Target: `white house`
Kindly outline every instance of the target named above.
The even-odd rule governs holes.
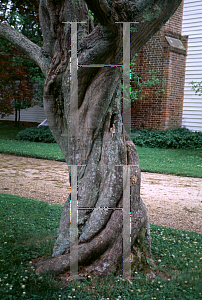
[[[45,115],[44,110],[43,108],[38,106],[34,106],[27,109],[21,110],[20,115],[20,121],[25,122],[33,122],[40,123],[45,119],[46,119]],[[15,121],[15,116],[14,114],[3,118],[2,120],[0,117],[0,120],[11,121]]]
[[[202,97],[195,94],[190,83],[192,81],[198,82],[202,81],[202,0],[184,0],[183,18],[182,29],[182,35],[188,35],[188,49],[186,61],[185,84],[184,89],[184,93],[183,116],[182,125],[186,127],[191,130],[198,131],[202,131]]]

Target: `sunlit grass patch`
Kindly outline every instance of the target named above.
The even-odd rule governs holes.
[[[202,177],[202,150],[195,150],[173,149],[169,149],[149,148],[137,147],[137,151],[139,156],[141,169],[142,171],[162,173],[172,174],[179,175],[197,177]]]
[[[13,155],[25,156],[44,159],[56,160],[60,161],[64,161],[64,157],[61,151],[61,150],[57,144],[47,143],[41,143],[31,142],[12,140],[8,140],[0,139],[0,152],[2,153],[15,154]]]
[[[169,149],[163,149],[147,148],[137,147],[138,154],[140,159],[141,171],[164,173],[179,175],[198,177],[202,177],[202,150],[191,150]],[[57,144],[50,144],[21,141],[0,139],[0,153],[7,153],[16,155],[33,157],[38,158],[56,160],[60,161],[64,161],[64,157],[61,150]]]
[[[137,145],[137,149],[140,160],[141,169],[142,171],[163,173],[187,176],[202,177],[202,150],[172,149],[149,148],[139,147]],[[64,157],[59,146],[57,144],[34,142],[22,141],[16,140],[16,134],[23,128],[17,128],[10,126],[4,126],[0,125],[0,153],[7,153],[16,155],[33,157],[38,158],[55,160],[64,161]]]

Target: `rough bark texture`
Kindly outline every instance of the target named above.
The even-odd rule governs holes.
[[[77,138],[70,133],[70,57],[71,29],[70,25],[61,22],[87,21],[86,24],[78,25],[78,64],[122,64],[122,25],[114,22],[138,21],[138,24],[131,25],[131,58],[168,19],[178,7],[181,1],[151,0],[130,1],[110,0],[81,1],[69,0],[63,1],[41,0],[40,7],[40,19],[44,41],[43,49],[35,48],[35,54],[29,56],[35,61],[41,55],[38,62],[46,76],[46,80],[44,88],[44,107],[50,128],[63,153],[68,165],[84,165],[78,168],[78,207],[92,207],[121,208],[123,195],[123,168],[116,165],[131,165],[130,181],[131,185],[131,240],[132,244],[139,235],[146,232],[149,234],[149,228],[146,209],[140,196],[140,184],[141,176],[139,160],[135,146],[122,127],[121,102],[121,92],[120,85],[122,74],[121,68],[78,68],[78,80],[79,84],[78,99],[78,110],[79,130]],[[98,274],[107,274],[117,266],[117,262],[122,252],[122,223],[123,215],[121,210],[108,209],[104,210],[87,210],[79,210],[79,243],[78,248],[80,265],[88,265],[88,270],[96,270]],[[64,207],[53,251],[53,257],[48,260],[38,263],[38,271],[62,272],[69,268],[70,231],[70,196]],[[0,35],[17,44],[18,32],[14,38],[10,36],[15,32],[10,28],[11,34],[7,33],[8,25],[2,24],[0,28]],[[95,28],[88,14],[88,7],[93,11],[99,23]],[[28,54],[26,46],[27,42],[25,37],[24,52]]]

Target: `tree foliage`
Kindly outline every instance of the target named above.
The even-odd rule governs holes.
[[[22,57],[18,50],[11,45],[10,46],[7,50],[0,53],[1,69],[2,71],[0,75],[0,96],[1,94],[0,111],[1,117],[3,117],[13,113],[15,109],[18,110],[26,108],[31,106],[37,102],[36,98],[34,103],[33,98],[34,100],[33,82],[30,77],[29,71],[27,67],[19,63],[19,59]]]
[[[157,71],[152,69],[148,71],[147,75],[148,79],[147,80],[143,79],[143,78],[140,73],[138,73],[134,70],[135,62],[135,58],[134,58],[131,64],[131,70],[130,79],[131,87],[130,85],[131,92],[131,96],[130,98],[132,102],[136,101],[137,100],[142,100],[145,96],[145,91],[147,88],[151,88],[151,91],[156,93],[158,96],[159,94],[164,95],[165,93],[165,89],[164,91],[163,87],[165,83],[165,79],[159,79],[158,76],[159,71],[157,69]]]
[[[8,41],[1,39],[1,44],[0,61],[1,65],[0,82],[0,116],[4,117],[14,113],[15,111],[16,121],[20,119],[20,110],[42,103],[42,92],[41,92],[44,80],[40,69],[29,58],[16,48]],[[9,23],[12,27],[21,32],[31,40],[40,45],[42,44],[42,36],[39,21],[38,11],[39,1],[36,0],[31,2],[27,1],[12,1],[2,1],[0,4],[0,21]],[[39,82],[37,89],[35,87],[37,82]]]
[[[192,86],[192,90],[196,91],[195,92],[196,95],[197,93],[200,97],[202,94],[202,81],[198,82],[191,81],[193,82],[191,82]]]

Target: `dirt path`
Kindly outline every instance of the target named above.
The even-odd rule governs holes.
[[[144,202],[147,207],[150,223],[202,233],[202,178],[181,177],[170,175],[142,172],[141,194]],[[51,161],[24,157],[20,157],[4,154],[0,154],[0,193],[5,193],[22,196],[49,202],[54,203],[64,204],[70,189],[68,181],[68,169],[66,164],[62,162]]]

